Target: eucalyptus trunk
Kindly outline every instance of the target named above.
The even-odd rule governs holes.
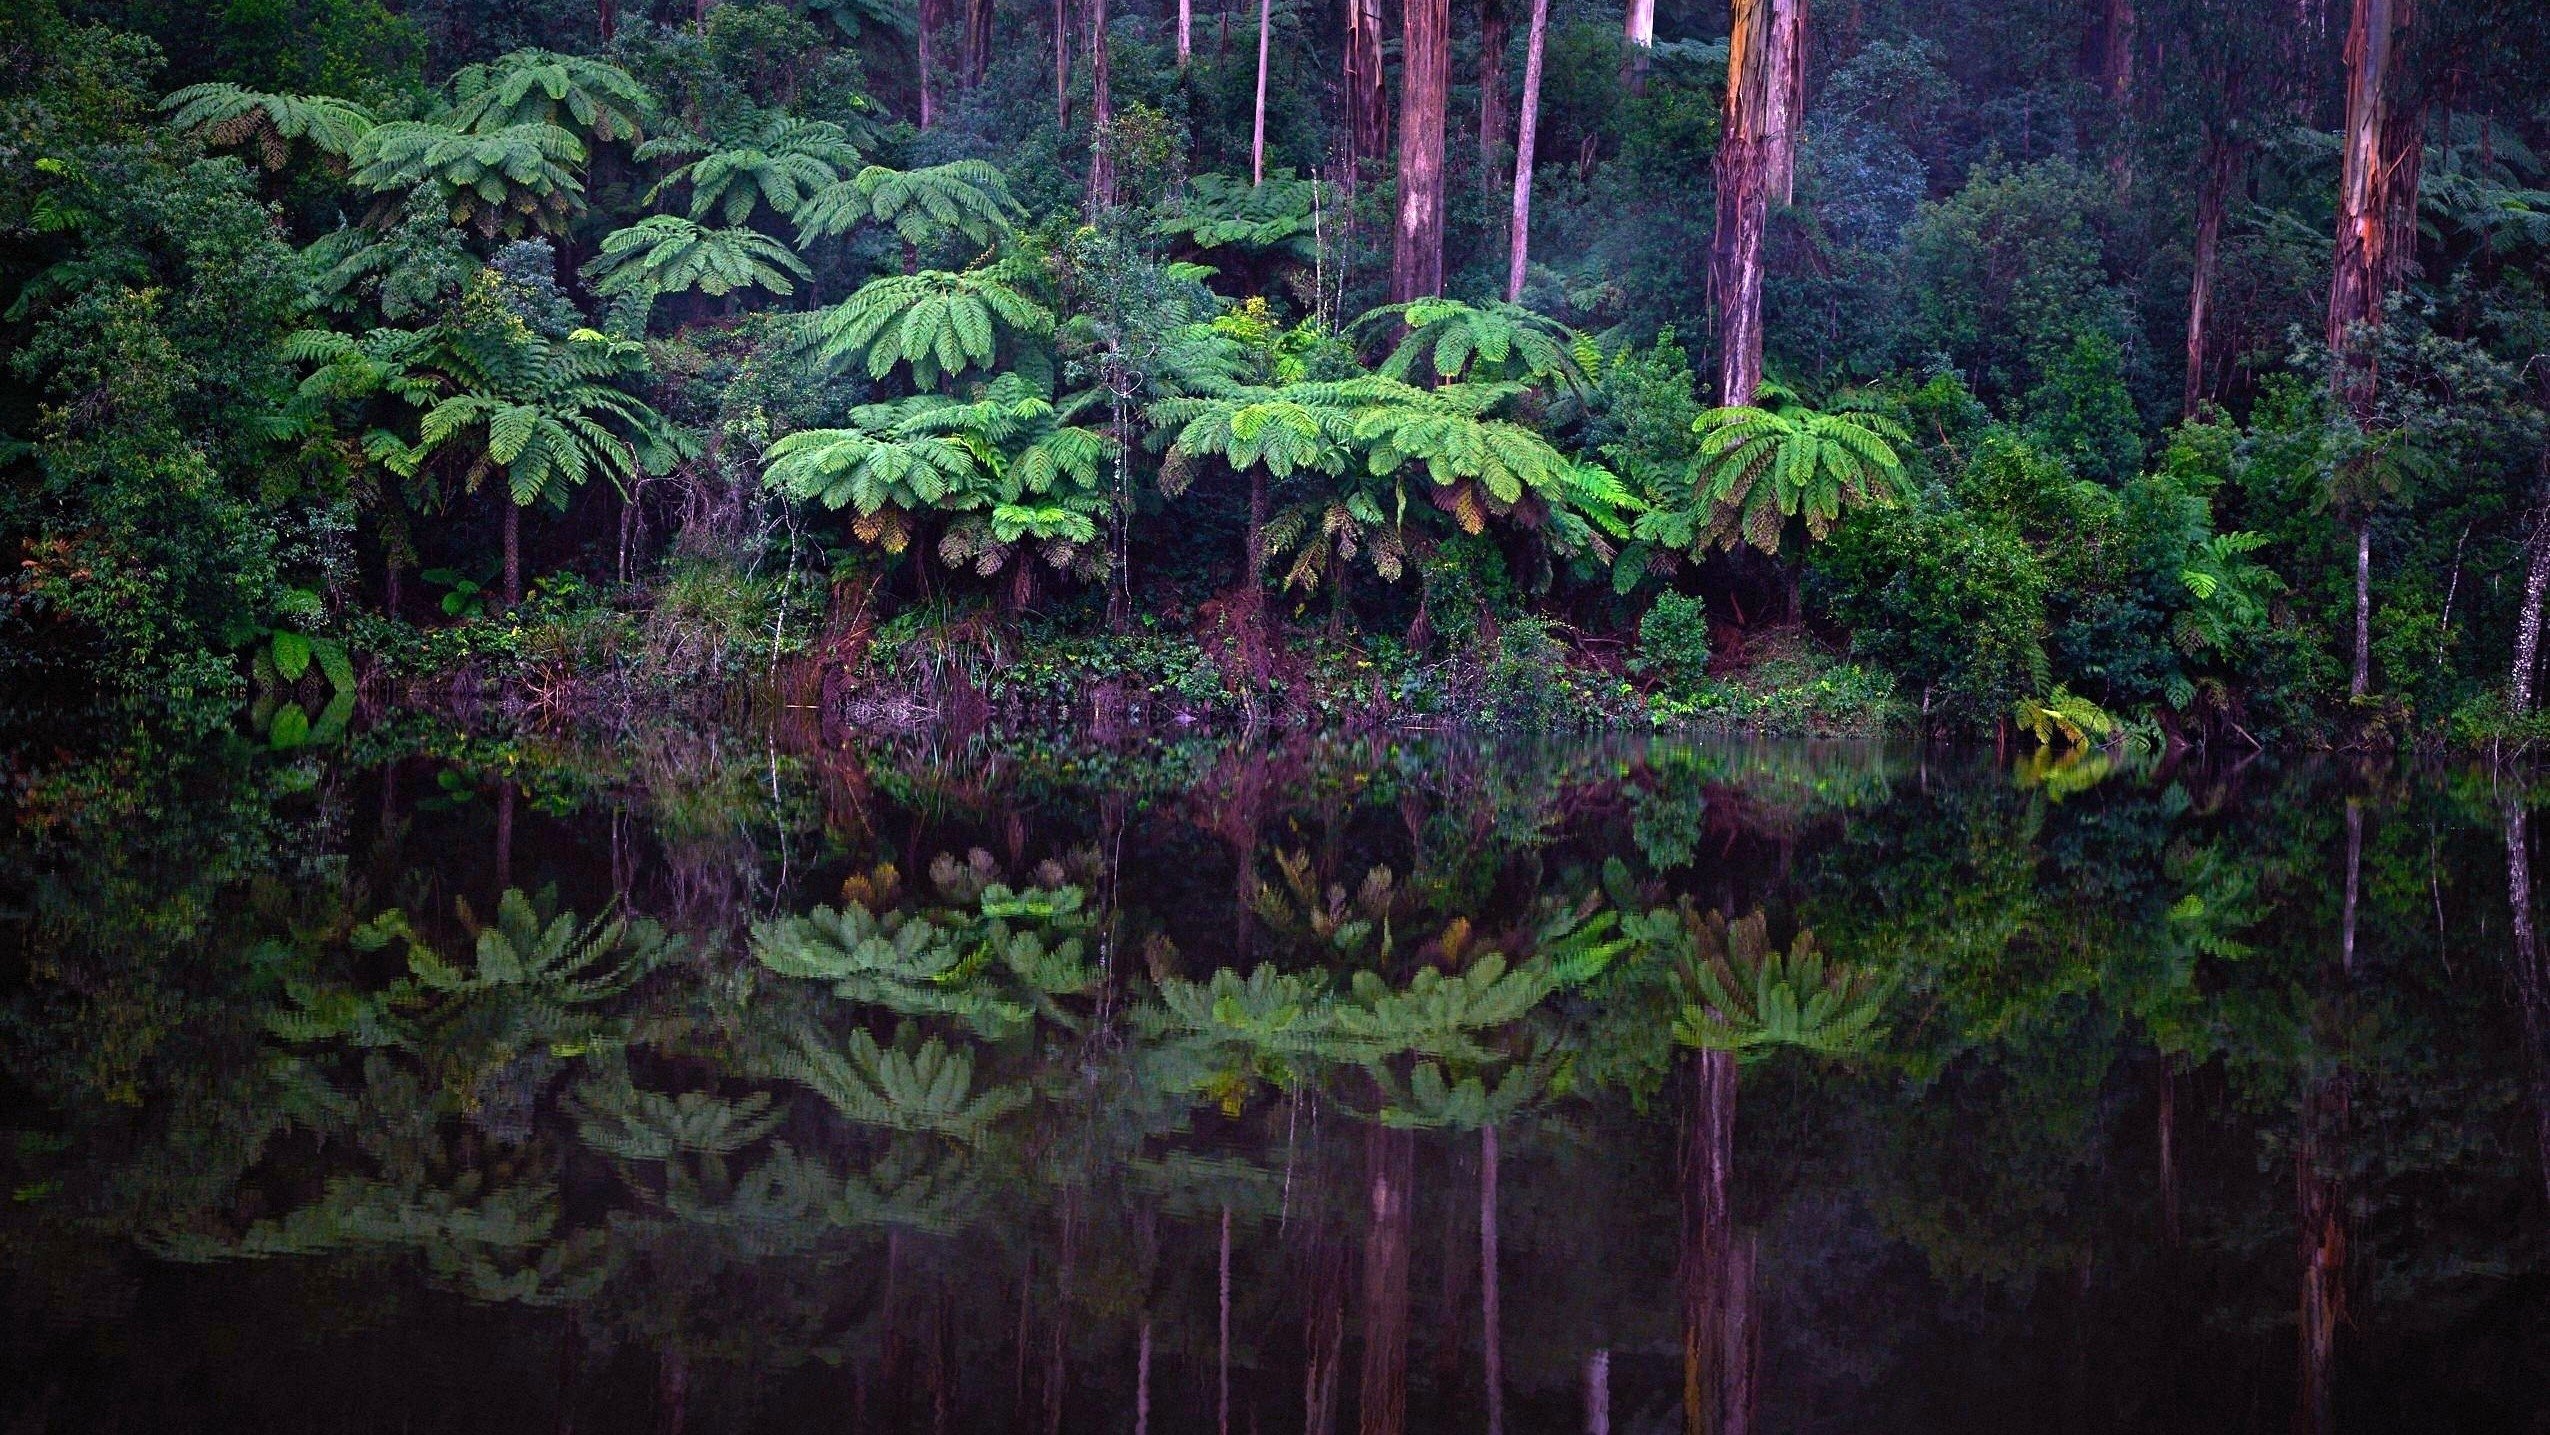
[[[1610,1435],[1610,1351],[1601,1347],[1588,1356],[1584,1369],[1585,1435]]]
[[[2204,171],[2199,191],[2185,346],[2182,417],[2193,419],[2207,395],[2207,334],[2214,282],[2218,269],[2221,231],[2231,189],[2239,167],[2238,149],[2228,136],[2216,130],[2207,135]]]
[[[1089,208],[1093,224],[1102,211],[1113,208],[1116,198],[1113,153],[1109,132],[1112,124],[1112,109],[1107,0],[1089,0],[1091,20],[1090,55],[1093,74]]]
[[[937,117],[933,79],[935,33],[942,19],[942,0],[919,0],[916,19],[916,70],[918,89],[918,129],[925,130],[932,128]]]
[[[1345,0],[1346,30],[1343,45],[1343,98],[1349,154],[1345,177],[1350,185],[1360,181],[1367,165],[1378,163],[1388,146],[1386,81],[1384,76],[1383,33],[1380,0]]]
[[[1519,115],[1509,245],[1509,263],[1506,292],[1507,303],[1520,303],[1527,272],[1531,201],[1546,34],[1549,15],[1549,0],[1534,0],[1528,29],[1523,93]]]
[[[2350,689],[2351,698],[2362,698],[2369,692],[2369,584],[2370,546],[2369,515],[2358,515],[2355,526],[2354,595],[2354,647]]]
[[[1257,50],[1252,130],[1252,186],[1262,185],[1264,181],[1264,165],[1268,82],[1271,30],[1271,0],[1259,0]]]
[[[1506,0],[1480,0],[1478,69],[1480,173],[1483,185],[1491,189],[1503,183],[1502,167],[1510,117],[1504,85],[1510,24]]]
[[[2550,589],[2550,518],[2532,536],[2510,680],[2510,707],[2518,718],[2529,713],[2533,704],[2542,629],[2545,591]]]
[[[1180,69],[1184,69],[1190,62],[1192,50],[1191,38],[1192,26],[1192,0],[1178,0],[1176,20],[1175,42],[1176,62]]]
[[[2335,394],[2360,426],[2370,427],[2378,388],[2378,332],[2388,294],[2404,270],[2415,231],[2401,220],[2404,211],[2411,225],[2422,145],[2422,115],[2393,106],[2395,40],[2413,19],[2414,0],[2354,0],[2344,55],[2347,74],[2341,176],[2326,332]]]
[[[1446,114],[1450,79],[1450,0],[1403,0],[1402,77],[1398,156],[1398,208],[1389,296],[1394,303],[1441,295],[1443,288]]]
[[[1066,136],[1070,128],[1069,83],[1070,57],[1070,28],[1068,0],[1053,0],[1054,87],[1058,131]]]
[[[1726,1302],[1733,1229],[1729,1203],[1738,1075],[1736,1060],[1731,1052],[1703,1049],[1691,1058],[1685,1126],[1680,1150],[1681,1245],[1679,1279],[1682,1298],[1682,1405],[1686,1435],[1707,1435],[1719,1428],[1725,1392]]]
[[[2546,1199],[2550,1199],[2550,969],[2544,968],[2535,922],[2529,870],[2528,811],[2521,796],[2510,786],[2501,790],[2501,810],[2507,865],[2507,889],[2513,939],[2514,985],[2519,1005],[2530,1077],[2527,1083],[2534,1111],[2537,1161]]]
[[[1643,94],[1645,79],[1652,56],[1654,37],[1655,0],[1626,0],[1623,33],[1624,45],[1620,83],[1632,94]],[[1738,0],[1739,12],[1743,0]]]
[[[1736,0],[1719,151],[1714,162],[1718,193],[1710,272],[1712,296],[1717,318],[1721,405],[1750,405],[1759,389],[1762,364],[1762,255],[1769,210],[1775,194],[1785,203],[1793,191],[1794,132],[1802,111],[1806,0]]]

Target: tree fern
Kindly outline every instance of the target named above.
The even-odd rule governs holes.
[[[1685,488],[1658,504],[1654,517],[1640,526],[1639,535],[1676,547],[1734,547],[1745,544],[1776,555],[1788,520],[1802,519],[1810,538],[1822,539],[1848,508],[1895,502],[1904,466],[1894,446],[1912,441],[1899,424],[1879,413],[1850,410],[1825,412],[1785,405],[1779,409],[1728,406],[1703,413],[1693,425],[1702,440]]]
[[[955,273],[934,271],[884,277],[870,282],[838,305],[807,315],[802,338],[820,364],[835,368],[862,357],[870,378],[882,379],[900,365],[909,365],[916,387],[934,388],[941,378],[992,365],[1003,330],[1017,338],[1036,338],[1052,333],[1053,315],[996,268]]]
[[[861,156],[845,130],[837,124],[780,114],[769,117],[740,143],[720,146],[692,136],[660,137],[640,145],[634,153],[637,160],[682,159],[644,198],[649,204],[673,186],[688,186],[690,219],[703,220],[716,211],[727,226],[743,225],[763,206],[782,219],[795,215],[810,196],[838,183],[842,172],[858,164]]]
[[[583,164],[584,144],[563,127],[537,122],[473,132],[413,120],[382,124],[369,131],[353,151],[355,185],[375,192],[401,195],[427,187],[441,198],[454,225],[476,228],[482,235],[520,234],[528,228],[561,233],[582,207],[583,184],[571,167]]]
[[[935,243],[951,235],[961,235],[976,244],[987,245],[1010,230],[1025,212],[1011,195],[1005,174],[996,166],[984,160],[962,160],[905,172],[874,165],[812,193],[794,213],[801,244],[842,235],[865,223],[892,229],[903,242],[916,246]]]
[[[1466,379],[1522,381],[1553,380],[1578,390],[1587,382],[1577,356],[1577,336],[1564,325],[1529,308],[1496,300],[1476,306],[1457,300],[1429,297],[1370,310],[1345,327],[1348,337],[1404,325],[1404,333],[1376,371],[1386,377],[1406,381],[1421,370],[1440,383]]]
[[[1317,259],[1315,224],[1316,182],[1279,173],[1254,186],[1242,178],[1219,174],[1195,175],[1152,223],[1153,232],[1184,243],[1210,259],[1221,249],[1236,249],[1254,256],[1278,258],[1307,266]]]
[[[455,104],[448,121],[454,128],[486,135],[528,125],[544,125],[570,129],[598,142],[637,141],[657,110],[656,101],[640,82],[616,65],[592,58],[527,48],[455,72],[450,83]]]
[[[250,149],[263,169],[280,170],[288,160],[292,143],[301,141],[334,161],[344,161],[378,122],[369,110],[352,102],[330,96],[277,94],[250,90],[224,81],[190,85],[168,95],[160,104],[172,127],[191,133],[208,146]]]
[[[614,307],[614,320],[628,334],[642,333],[655,301],[661,295],[697,291],[715,298],[755,286],[781,296],[793,293],[797,282],[812,279],[812,271],[784,243],[749,228],[706,229],[689,219],[657,214],[604,238],[597,258],[584,271],[598,294],[623,301]]]

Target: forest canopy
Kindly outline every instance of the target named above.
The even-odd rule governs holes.
[[[0,22],[0,647],[21,709],[306,743],[343,732],[362,693],[414,697],[464,675],[513,714],[574,715],[753,680],[834,705],[847,673],[946,713],[949,691],[1109,672],[1200,710],[1323,720],[1346,710],[1514,723],[1719,721],[1804,731],[2032,732],[2051,744],[2479,741],[2532,735],[2550,496],[2550,16],[2531,3],[2252,6],[2225,0],[1690,5],[1338,0],[1196,10],[1188,0],[705,0],[685,5],[269,0],[209,12],[155,0],[30,0]]]

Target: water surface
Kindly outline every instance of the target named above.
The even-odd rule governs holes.
[[[599,749],[430,739],[333,757],[135,754],[32,768],[0,862],[1,1422],[8,1430],[1459,1431],[2485,1430],[2550,1428],[2550,1268],[2544,1249],[2550,989],[2531,924],[2528,789],[2486,770],[2030,761],[1860,746],[1632,743],[1529,750],[1377,740],[1101,749],[802,751],[714,733]]]

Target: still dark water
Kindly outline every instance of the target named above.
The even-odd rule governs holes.
[[[0,1430],[35,1431],[2550,1431],[2550,981],[2532,927],[2530,788],[2477,767],[2067,765],[1868,747],[1625,744],[1513,750],[1370,740],[1110,751],[789,751],[730,734],[593,749],[494,746],[428,734],[330,758],[148,752],[18,767],[0,870]]]

